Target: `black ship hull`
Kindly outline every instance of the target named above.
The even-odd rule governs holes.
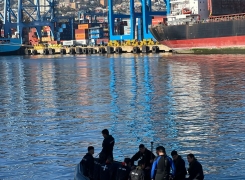
[[[217,22],[201,22],[192,24],[178,25],[167,26],[162,24],[150,28],[151,32],[157,41],[169,47],[174,49],[183,48],[215,48],[234,47],[238,47],[245,46],[245,19],[231,20],[225,20]]]

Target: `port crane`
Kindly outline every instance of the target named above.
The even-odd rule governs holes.
[[[41,30],[43,26],[49,26],[51,30],[51,35],[53,38],[54,27],[54,23],[56,20],[54,14],[55,0],[42,0],[46,2],[40,6],[40,0],[18,0],[17,7],[12,4],[11,5],[11,0],[4,0],[4,13],[0,14],[0,18],[2,19],[4,26],[4,36],[7,37],[11,37],[12,34],[11,29],[16,29],[18,34],[19,38],[22,38],[22,34],[23,28],[28,28],[35,27],[37,30],[37,34],[40,39],[41,36]],[[25,22],[25,18],[29,20],[29,22]]]
[[[113,10],[113,0],[108,0],[109,22],[110,41],[111,40],[120,40],[124,39],[131,40],[135,39],[135,33],[136,29],[135,28],[136,22],[136,18],[138,18],[140,23],[141,22],[143,23],[138,26],[142,27],[143,33],[139,40],[146,39],[152,39],[153,37],[151,33],[149,32],[148,27],[151,23],[151,17],[154,16],[165,16],[169,14],[170,14],[170,0],[163,0],[166,5],[166,10],[161,12],[157,11],[158,12],[153,12],[152,9],[151,0],[141,0],[142,9],[140,13],[135,12],[135,5],[134,0],[130,0],[129,3],[130,14],[129,15],[121,14],[115,14]],[[114,32],[114,22],[116,18],[122,18],[120,19],[126,18],[130,18],[131,30],[129,35],[115,35]],[[139,33],[141,31],[140,27],[139,29]]]

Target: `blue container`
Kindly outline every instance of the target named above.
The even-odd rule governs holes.
[[[63,28],[59,28],[59,32],[63,32]]]

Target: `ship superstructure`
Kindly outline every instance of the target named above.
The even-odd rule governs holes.
[[[184,24],[187,22],[193,22],[199,20],[204,20],[208,18],[209,17],[208,2],[207,0],[170,0],[171,8],[170,15],[167,16],[167,21],[168,25],[177,25]]]

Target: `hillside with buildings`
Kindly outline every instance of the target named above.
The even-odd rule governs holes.
[[[107,13],[108,9],[108,0],[75,0],[56,0],[55,11],[56,16],[71,16],[78,17],[78,11],[102,13]],[[118,13],[129,14],[129,0],[114,0],[113,3],[113,9],[114,13]],[[152,0],[152,10],[155,11],[162,11],[166,9],[165,3],[161,0]],[[48,2],[45,0],[40,0],[41,9],[41,13],[45,13],[48,9]],[[11,0],[11,7],[13,11],[17,13],[18,6],[17,4],[18,0]],[[137,12],[141,12],[141,4],[140,0],[135,0],[135,11]],[[0,11],[3,15],[3,1],[1,1],[0,4]],[[26,5],[30,5],[30,2],[26,1]],[[29,8],[30,13],[33,9]]]

